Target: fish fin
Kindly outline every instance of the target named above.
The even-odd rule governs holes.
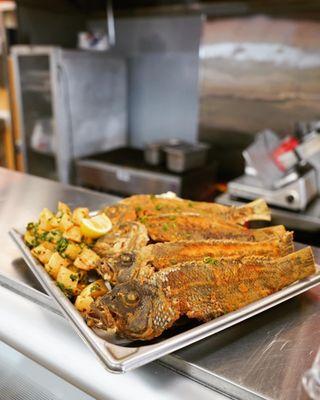
[[[254,220],[270,221],[271,219],[271,213],[269,208],[265,200],[261,198],[260,198],[238,208],[244,209],[247,208],[251,210],[252,214],[247,215],[246,218],[247,221]]]

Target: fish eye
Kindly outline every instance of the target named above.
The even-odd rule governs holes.
[[[125,303],[128,305],[132,305],[136,304],[139,300],[139,296],[137,292],[133,291],[129,291],[129,292],[125,294],[124,299]]]
[[[126,267],[125,268],[129,267],[133,264],[134,260],[134,255],[129,253],[123,253],[118,260],[118,267],[122,268]]]
[[[121,256],[121,260],[125,262],[130,262],[132,258],[129,254],[122,254]]]

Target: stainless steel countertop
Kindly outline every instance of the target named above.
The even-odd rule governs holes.
[[[39,178],[10,171],[0,168],[0,246],[1,250],[0,307],[0,340],[37,362],[64,379],[99,400],[128,398],[129,394],[132,400],[144,398],[159,400],[164,399],[179,400],[183,392],[186,400],[196,398],[216,400],[223,400],[227,398],[200,384],[157,363],[153,363],[123,375],[117,375],[107,372],[74,331],[66,320],[60,316],[50,299],[43,291],[22,260],[19,252],[7,234],[11,226],[20,226],[31,220],[35,219],[43,207],[55,208],[58,200],[62,200],[74,207],[78,205],[85,205],[92,209],[97,209],[108,203],[114,202],[119,198],[65,185]],[[19,296],[15,292],[24,295]]]
[[[221,398],[217,392],[224,393],[234,398],[243,399],[263,399],[286,400],[307,399],[301,387],[301,377],[304,371],[311,366],[320,342],[320,286],[279,306],[227,330],[161,359],[161,363],[215,390],[211,391],[203,386],[190,380],[185,381],[194,385],[192,393],[184,392],[185,398],[193,398],[198,390],[200,399],[211,393],[212,398]],[[49,298],[38,291],[39,287],[20,258],[18,252],[7,235],[7,230],[13,226],[18,226],[36,217],[44,206],[55,208],[57,200],[62,200],[72,205],[85,204],[91,208],[98,208],[117,199],[113,197],[36,178],[0,169],[0,219],[1,223],[0,242],[3,253],[1,268],[12,288],[12,277],[17,281],[16,291],[21,292],[22,284],[25,289],[31,285],[35,289],[24,290],[24,295],[29,296],[32,300],[43,304],[48,308],[55,309]],[[144,375],[146,380],[150,380],[150,374],[163,374],[160,364],[153,363],[123,376],[135,376],[140,386]],[[32,354],[32,349],[26,350],[25,345],[11,344],[33,355],[37,359],[36,351]],[[16,340],[1,332],[2,327],[0,321],[0,338],[6,336],[8,342]],[[69,380],[80,387],[83,382],[74,378]],[[49,362],[47,367],[59,371],[59,364],[51,368]],[[6,287],[6,278],[1,278],[1,285]],[[320,261],[320,252],[316,250],[316,255]],[[37,306],[44,313],[50,312]],[[77,339],[72,336],[74,342],[78,343]]]

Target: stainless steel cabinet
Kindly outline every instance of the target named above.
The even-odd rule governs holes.
[[[13,46],[12,51],[14,90],[17,99],[16,110],[21,140],[18,144],[26,165],[26,172],[37,175],[52,178],[67,183],[73,180],[73,160],[78,157],[89,155],[121,146],[127,143],[127,71],[125,59],[104,52],[100,53],[65,49],[49,46]]]

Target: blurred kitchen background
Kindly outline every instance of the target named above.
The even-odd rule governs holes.
[[[236,204],[263,196],[274,209],[274,220],[295,229],[313,233],[320,230],[320,123],[320,2],[309,0],[194,1],[190,0],[119,0],[115,1],[91,0],[21,0],[16,2],[0,1],[1,56],[0,101],[1,166],[36,175],[124,196],[134,193],[174,191],[180,195],[200,200],[214,200],[229,204]]]

